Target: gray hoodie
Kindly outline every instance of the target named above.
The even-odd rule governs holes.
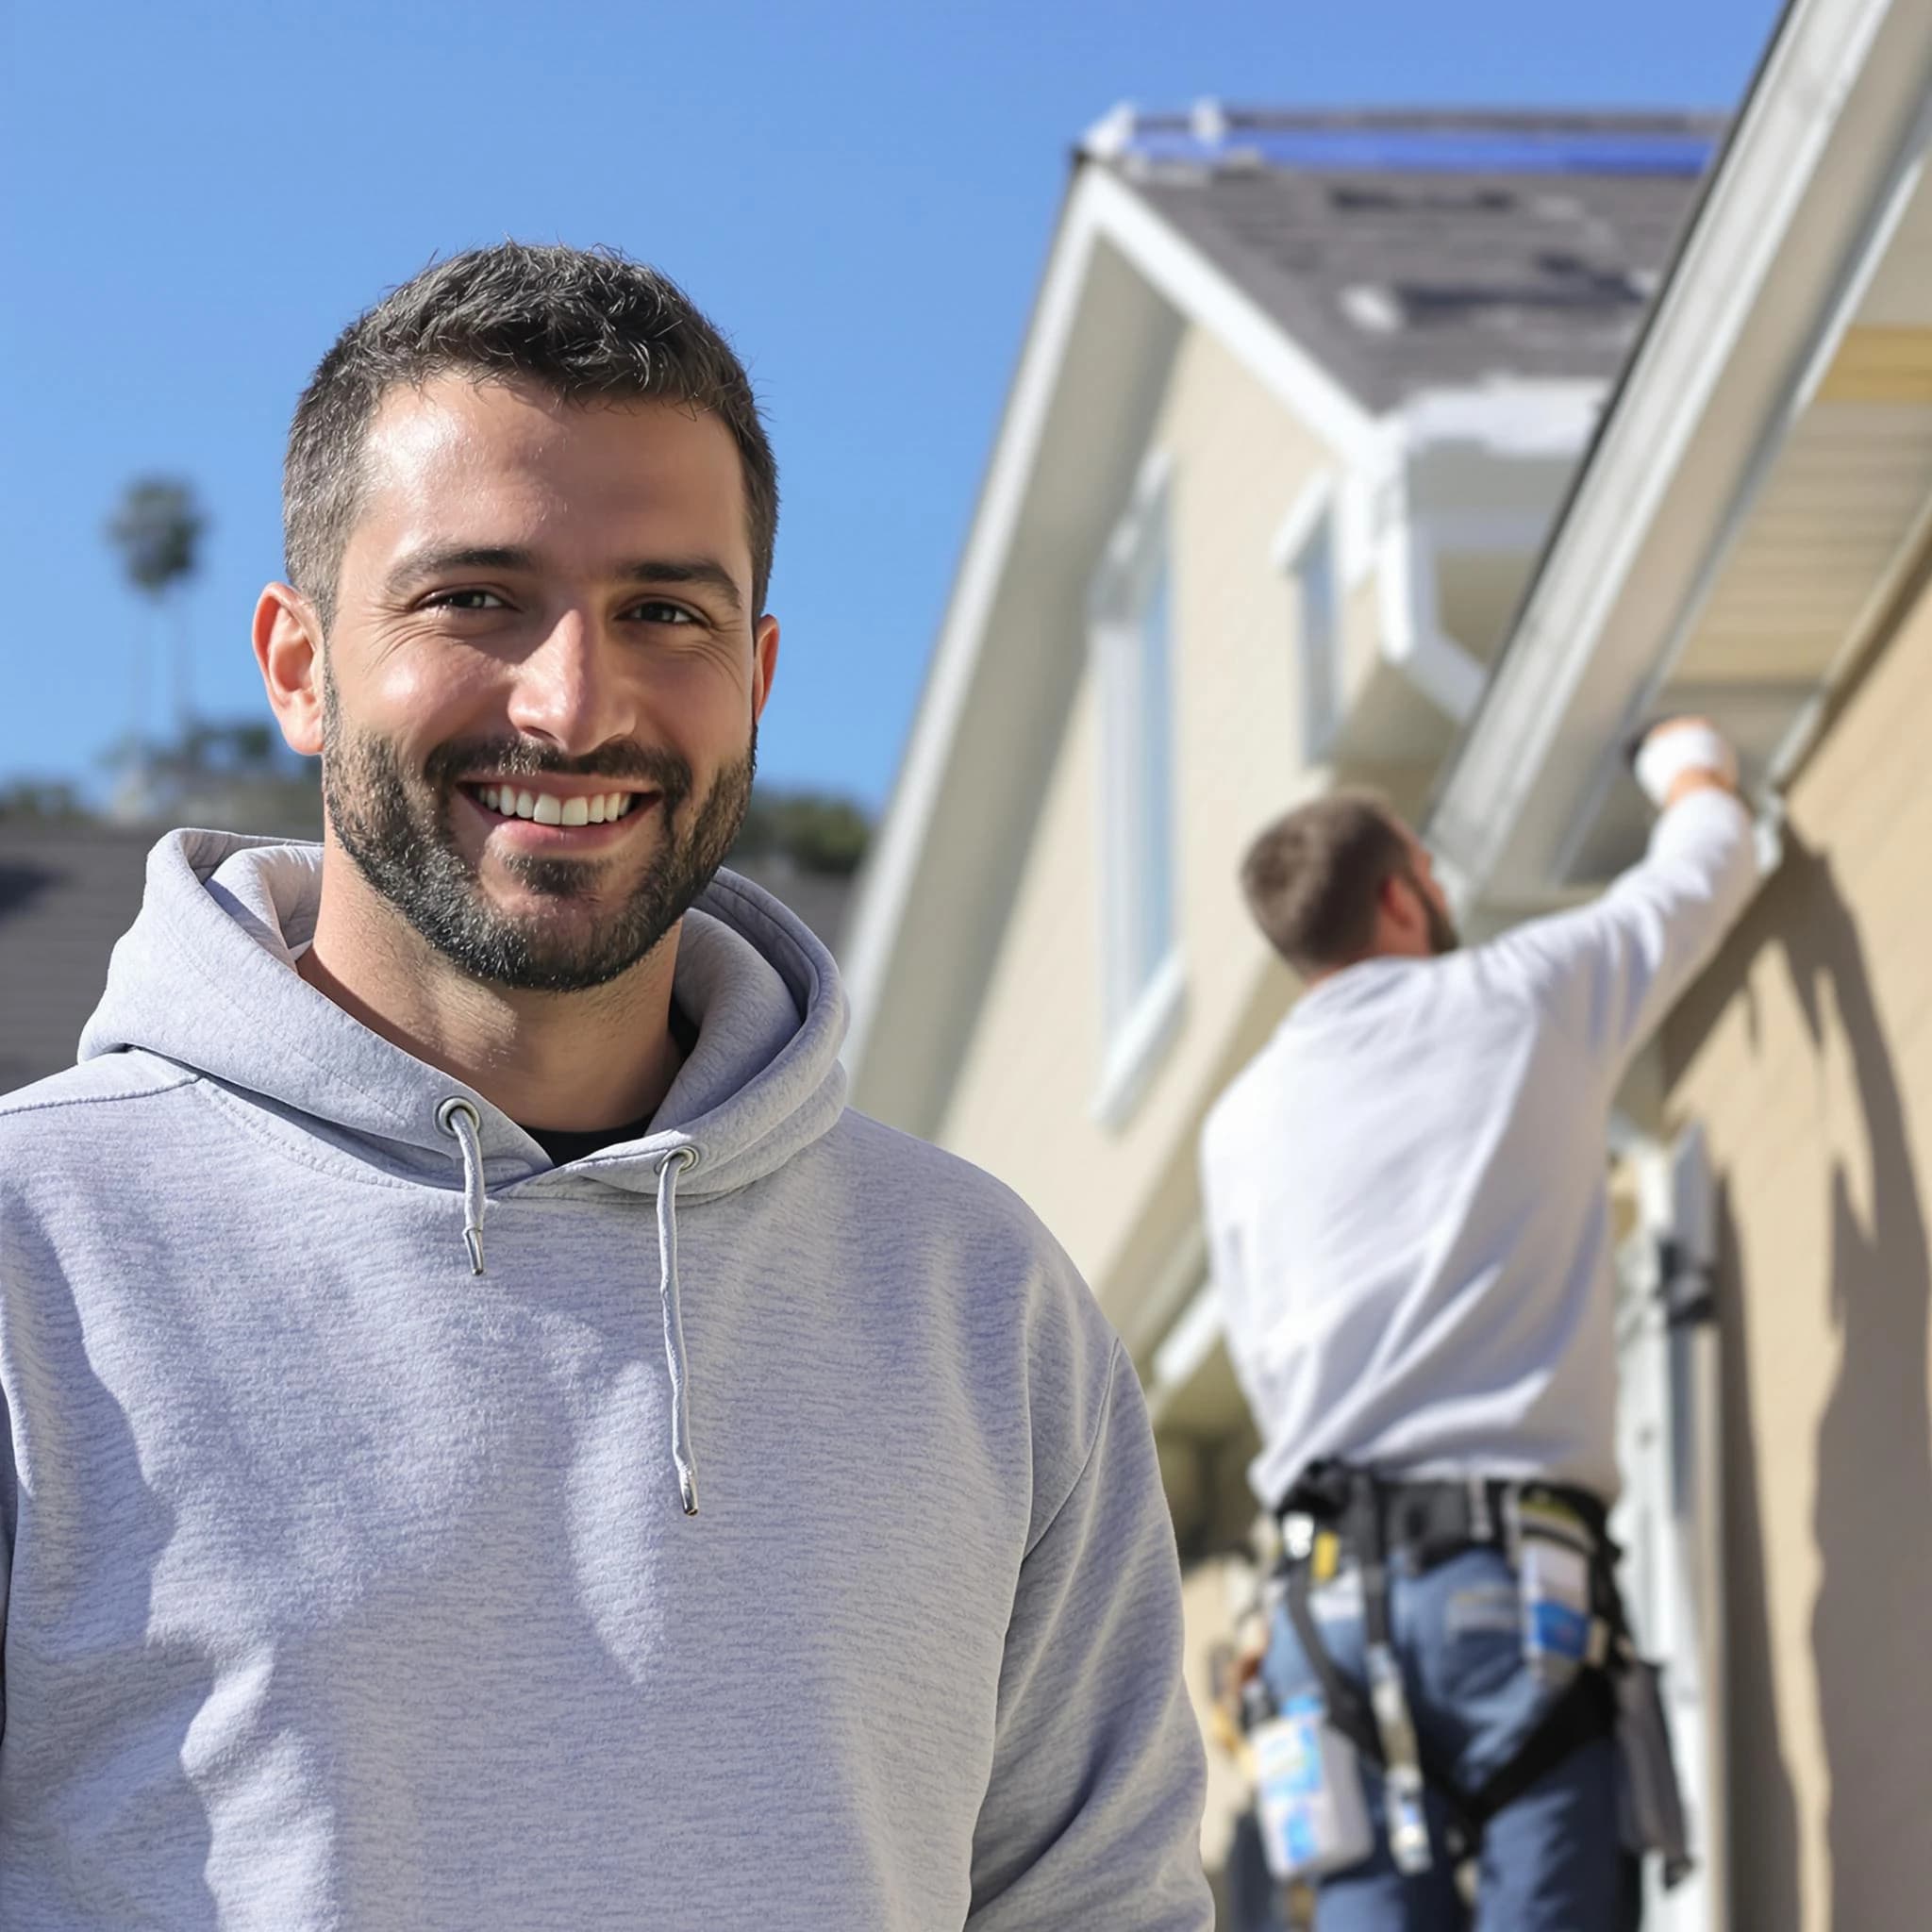
[[[977,1171],[843,1108],[841,996],[829,955],[775,900],[723,873],[684,924],[675,991],[700,1036],[647,1137],[560,1168],[489,1101],[363,1028],[291,970],[316,915],[320,850],[191,831],[163,841],[75,1070],[0,1100],[0,1603],[5,1633],[0,1774],[0,1923],[11,1932],[498,1928],[1201,1929],[1212,1917],[1198,1860],[1202,1750],[1182,1688],[1175,1556],[1134,1373],[1072,1267],[1021,1204]]]

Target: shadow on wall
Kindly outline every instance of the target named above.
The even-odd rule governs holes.
[[[1924,1823],[1932,1786],[1932,1672],[1927,1669],[1924,1631],[1932,1592],[1932,1402],[1928,1402],[1928,1323],[1932,1323],[1932,1266],[1915,1149],[1852,910],[1840,892],[1828,859],[1788,838],[1785,870],[1799,916],[1781,922],[1780,944],[1814,1047],[1824,1049],[1833,1012],[1854,1072],[1869,1165],[1869,1197],[1861,1202],[1844,1157],[1834,1158],[1831,1173],[1831,1309],[1841,1345],[1840,1369],[1818,1429],[1815,1533],[1824,1574],[1811,1625],[1830,1789],[1830,1925],[1876,1932],[1926,1924]],[[1757,1315],[1775,1315],[1760,1286]]]
[[[1801,1932],[1795,1804],[1780,1733],[1757,1471],[1760,1429],[1754,1409],[1748,1339],[1755,1313],[1741,1285],[1740,1250],[1726,1188],[1720,1186],[1715,1203],[1724,1427],[1724,1558],[1725,1691],[1731,1923],[1742,1932]]]

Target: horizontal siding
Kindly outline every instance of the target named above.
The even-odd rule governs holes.
[[[1932,724],[1932,604],[1922,603],[1877,659],[1790,793],[1787,861],[1664,1035],[1673,1112],[1705,1123],[1728,1214],[1724,1265],[1731,1697],[1735,1923],[1754,1931],[1924,1924],[1920,1817],[1932,1784],[1932,1685],[1922,1637],[1932,1583],[1932,800],[1924,749]]]
[[[939,1138],[1008,1181],[1041,1213],[1124,1326],[1164,1255],[1148,1252],[1149,1204],[1162,1202],[1162,1224],[1185,1223],[1192,1197],[1193,1130],[1226,1071],[1227,1050],[1263,985],[1284,1008],[1291,989],[1248,922],[1235,884],[1239,858],[1255,830],[1286,804],[1296,774],[1297,724],[1291,588],[1271,561],[1274,534],[1326,453],[1211,337],[1195,330],[1183,337],[1150,446],[1170,455],[1171,554],[1179,849],[1175,882],[1189,995],[1183,1025],[1134,1116],[1117,1132],[1091,1119],[1102,1061],[1097,691],[1090,675],[1080,689],[981,1014]]]

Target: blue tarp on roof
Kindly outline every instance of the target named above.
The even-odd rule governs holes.
[[[1123,153],[1151,159],[1213,165],[1249,155],[1273,167],[1321,172],[1657,175],[1693,177],[1704,173],[1716,154],[1716,139],[1687,133],[1604,129],[1545,130],[1341,127],[1272,128],[1234,125],[1214,141],[1185,127],[1138,127],[1124,144]]]

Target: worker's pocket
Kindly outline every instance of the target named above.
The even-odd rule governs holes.
[[[1498,1701],[1513,1702],[1524,1694],[1524,1671],[1521,1599],[1515,1572],[1499,1551],[1473,1547],[1410,1582],[1407,1593],[1411,1618],[1410,1651],[1428,1700],[1455,1709]]]

